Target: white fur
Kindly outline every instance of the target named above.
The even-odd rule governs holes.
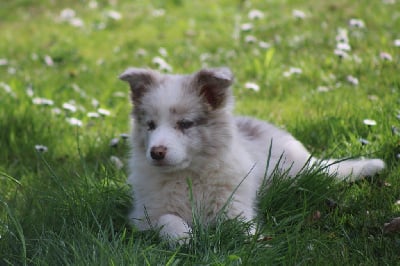
[[[339,179],[355,180],[362,177],[374,175],[385,167],[381,159],[368,159],[347,160],[338,162],[334,159],[324,160],[313,158],[300,142],[288,133],[269,124],[252,118],[232,116],[233,102],[230,86],[233,81],[232,74],[228,68],[204,69],[191,75],[166,75],[150,70],[130,68],[119,77],[130,83],[133,105],[132,154],[130,160],[130,174],[127,182],[133,187],[134,207],[129,216],[132,222],[141,230],[160,227],[162,236],[174,239],[187,238],[195,215],[204,223],[212,223],[218,214],[223,212],[230,218],[241,216],[248,220],[254,219],[255,213],[254,208],[257,190],[265,177],[269,177],[275,167],[294,176],[306,167],[315,164],[321,165],[330,174],[336,174]],[[182,121],[194,123],[186,128]],[[270,155],[268,170],[266,163]]]

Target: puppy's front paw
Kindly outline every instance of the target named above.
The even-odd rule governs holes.
[[[175,242],[181,245],[187,243],[189,239],[190,235],[190,228],[186,222],[184,220],[177,216],[172,214],[165,214],[160,217],[158,221],[158,225],[162,228],[161,229],[160,233],[163,238],[173,242]]]

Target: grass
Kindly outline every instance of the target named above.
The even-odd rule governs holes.
[[[377,0],[363,1],[225,1],[97,1],[97,7],[90,7],[90,1],[19,1],[2,2],[0,10],[0,59],[0,84],[0,264],[5,265],[154,265],[209,264],[213,265],[318,264],[332,264],[395,265],[400,259],[400,233],[383,234],[383,224],[400,215],[400,190],[398,156],[400,152],[399,135],[392,132],[392,126],[400,128],[399,121],[396,116],[400,110],[399,48],[395,45],[400,25],[398,13],[399,3]],[[302,175],[296,181],[275,177],[269,190],[259,194],[259,233],[265,236],[263,241],[244,237],[249,225],[237,220],[220,222],[214,227],[196,227],[191,243],[174,249],[158,237],[157,232],[139,232],[127,224],[126,215],[131,203],[129,188],[125,185],[126,168],[119,169],[110,158],[114,155],[124,161],[128,154],[127,144],[121,139],[117,147],[110,147],[110,141],[129,131],[130,106],[127,86],[116,78],[128,66],[158,68],[151,62],[156,55],[164,58],[175,72],[187,73],[205,66],[230,66],[236,75],[235,94],[238,114],[252,115],[286,128],[319,157],[366,156],[384,158],[388,168],[379,176],[352,184],[333,182],[332,178],[314,172]],[[346,29],[351,47],[347,58],[340,59],[334,52],[339,27]],[[84,23],[82,27],[75,27],[60,19],[60,12],[70,7]],[[109,110],[112,115],[90,118],[86,114],[99,108]],[[32,104],[35,97],[51,99],[55,103],[51,106]],[[253,9],[261,10],[265,16],[257,20],[250,20],[247,15]],[[366,25],[362,29],[348,26],[351,18],[361,19]],[[72,126],[65,121],[72,116],[82,121],[83,127]],[[261,90],[255,92],[245,88],[245,82],[256,82]],[[67,101],[79,108],[75,113],[62,108]],[[291,67],[301,68],[302,74],[283,75]],[[305,11],[305,19],[295,18],[292,13],[294,9]],[[240,29],[241,25],[248,22],[253,23],[253,29],[247,32]],[[367,118],[375,120],[377,125],[369,128],[362,121]],[[35,151],[35,145],[45,145],[49,151],[42,153]],[[109,11],[117,11],[123,16],[120,20],[112,18]],[[347,79],[350,75],[358,79],[359,85],[351,84]],[[259,47],[258,41],[268,42],[271,46],[267,49]],[[245,42],[248,35],[254,36],[258,42]],[[320,86],[329,87],[329,92],[318,92]],[[368,140],[369,145],[360,145],[360,138]],[[384,59],[382,53],[391,54],[391,60]],[[162,55],[159,48],[165,48],[167,55]]]

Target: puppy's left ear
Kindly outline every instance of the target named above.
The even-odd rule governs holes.
[[[231,93],[229,88],[233,82],[234,78],[232,73],[229,68],[212,68],[210,69],[203,69],[196,73],[194,77],[195,86],[199,93],[199,94],[212,109],[217,109],[224,106],[229,98]]]
[[[123,72],[119,77],[120,79],[129,83],[131,90],[131,99],[134,104],[139,104],[143,96],[154,84],[156,82],[157,72],[149,69],[133,68],[129,68]]]

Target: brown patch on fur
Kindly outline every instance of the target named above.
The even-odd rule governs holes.
[[[215,89],[212,85],[205,85],[201,87],[200,92],[200,96],[203,96],[208,104],[210,104],[213,109],[215,109],[219,107],[224,101],[224,95],[223,91]]]
[[[194,87],[198,89],[199,94],[212,109],[217,109],[221,107],[225,104],[230,93],[228,89],[231,84],[232,84],[232,80],[218,77],[212,69],[204,69],[195,74],[194,82]]]
[[[128,82],[130,86],[131,90],[131,100],[134,105],[140,104],[143,96],[150,88],[155,86],[156,78],[155,74],[152,70],[136,69],[130,69],[123,73],[120,77],[120,79]]]
[[[143,122],[143,117],[145,116],[145,112],[141,107],[140,109],[140,105],[136,104],[135,104],[132,110],[132,116],[134,117],[136,121],[140,123]]]
[[[152,77],[145,75],[143,75],[141,81],[135,84],[131,84],[130,82],[131,92],[131,99],[133,103],[137,105],[141,103],[141,100],[143,96],[153,85],[154,81]]]
[[[250,119],[246,119],[242,118],[243,119],[237,119],[236,122],[238,128],[241,133],[246,137],[251,140],[260,138],[264,133],[263,128],[260,124],[254,124]]]

